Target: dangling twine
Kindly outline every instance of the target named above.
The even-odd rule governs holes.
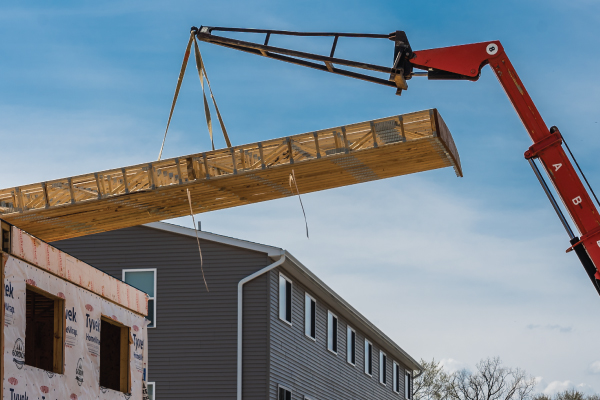
[[[293,193],[293,188],[295,185],[296,190],[300,203],[304,217],[305,221],[306,231],[307,238],[309,239],[309,234],[306,215],[305,212],[301,198],[300,193],[298,189],[297,182],[295,176],[294,170],[293,169],[289,177],[289,184],[292,191]],[[294,186],[292,186],[292,181],[294,184]]]
[[[205,285],[207,292],[209,292],[203,269],[203,261],[200,243],[196,226],[195,219],[193,214],[191,196],[189,189],[186,189],[190,208],[190,215],[191,215],[197,240],[198,247],[201,263],[201,267],[202,275]]]

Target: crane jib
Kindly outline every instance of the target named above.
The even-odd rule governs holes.
[[[557,128],[549,130],[511,63],[499,41],[493,41],[416,51],[412,51],[404,31],[398,31],[388,34],[371,34],[328,32],[293,32],[269,30],[216,27],[201,27],[197,34],[197,38],[204,41],[276,59],[397,88],[397,95],[407,88],[406,81],[415,76],[427,75],[431,80],[450,79],[461,79],[477,81],[484,66],[489,64],[519,116],[534,144],[524,153],[527,160],[538,159],[579,233],[579,239],[573,234],[569,225],[545,183],[540,180],[572,240],[571,247],[578,256],[599,294],[600,288],[600,216],[596,207],[562,146],[563,140]],[[389,39],[395,43],[391,67],[360,62],[333,57],[339,37]],[[334,39],[329,57],[277,47],[268,46],[270,35],[313,36],[328,36]],[[266,37],[264,45],[212,35],[213,31],[245,33],[265,33]],[[341,65],[368,71],[388,73],[390,76],[388,80],[339,68],[334,65]],[[425,69],[426,73],[413,72],[413,69]],[[534,171],[538,168],[533,163]]]

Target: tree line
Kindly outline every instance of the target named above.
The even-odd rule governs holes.
[[[534,392],[536,381],[523,370],[518,368],[510,368],[503,365],[500,359],[496,357],[481,360],[476,366],[476,370],[472,372],[465,369],[451,373],[445,372],[440,362],[420,360],[423,370],[422,374],[414,379],[413,386],[413,400],[419,400],[600,400],[600,394],[588,395],[573,389],[560,392],[552,396]]]

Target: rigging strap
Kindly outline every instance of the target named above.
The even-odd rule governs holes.
[[[224,138],[228,147],[232,147],[231,143],[213,93],[210,84],[200,52],[197,41],[195,36],[197,31],[192,29],[189,41],[187,45],[178,79],[174,96],[172,103],[166,128],[159,154],[158,159],[160,161],[164,147],[168,131],[178,96],[185,73],[191,50],[192,41],[194,45],[195,61],[202,88],[205,115],[208,129],[211,141],[212,150],[215,150],[213,135],[211,115],[204,87],[204,78],[206,80],[209,90],[217,115]]]
[[[196,65],[201,83],[204,99],[204,106],[208,129],[211,139],[212,149],[215,150],[213,138],[211,117],[204,89],[204,83],[203,79],[205,78],[210,92],[211,98],[213,102],[223,135],[227,145],[227,147],[232,147],[231,143],[229,138],[222,118],[212,91],[205,67],[203,62],[194,31],[194,48]]]
[[[188,42],[185,53],[177,83],[176,88],[169,115],[168,121],[163,139],[158,158],[158,162],[161,159],[167,134],[173,113],[178,96],[186,68],[190,53],[191,45],[194,37],[194,33],[193,31]]]

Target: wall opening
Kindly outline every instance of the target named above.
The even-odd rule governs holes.
[[[129,341],[130,335],[129,328],[122,325],[106,317],[102,316],[101,322],[100,339],[100,386],[125,393],[130,393],[129,354]]]
[[[33,286],[27,285],[26,290],[26,323],[25,346],[25,364],[51,372],[62,374],[64,362],[64,300],[43,292]]]
[[[10,252],[11,250],[11,245],[10,241],[11,235],[11,230],[9,225],[1,221],[0,222],[0,249],[4,252]]]

